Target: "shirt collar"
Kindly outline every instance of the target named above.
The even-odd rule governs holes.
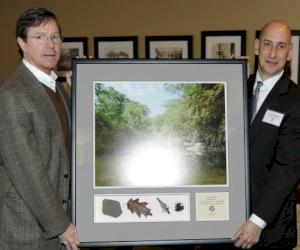
[[[256,87],[257,85],[258,80],[259,81],[263,82],[263,84],[261,88],[262,91],[264,91],[264,89],[268,89],[270,90],[274,87],[277,82],[282,76],[284,72],[284,70],[281,71],[281,72],[274,76],[263,81],[262,81],[258,71],[257,71],[256,75],[255,84],[253,88],[253,91]]]
[[[51,71],[50,75],[47,74],[40,70],[36,67],[24,59],[23,58],[23,62],[24,64],[37,79],[46,86],[48,87],[55,92],[56,92],[56,82],[57,76],[53,70]]]

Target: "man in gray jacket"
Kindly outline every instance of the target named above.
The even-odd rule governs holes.
[[[76,229],[66,214],[68,206],[70,179],[70,114],[67,106],[68,102],[62,88],[55,82],[56,76],[53,70],[59,60],[61,44],[61,31],[55,15],[46,9],[41,8],[37,9],[30,9],[21,15],[16,25],[16,36],[18,47],[23,59],[15,72],[0,88],[0,250],[41,250],[60,249],[62,245],[71,250],[78,249],[79,242]]]

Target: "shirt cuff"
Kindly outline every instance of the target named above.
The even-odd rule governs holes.
[[[253,213],[250,217],[249,220],[258,226],[262,229],[264,229],[266,227],[267,223],[259,217]]]

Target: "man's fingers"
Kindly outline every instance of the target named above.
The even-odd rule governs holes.
[[[77,246],[78,245],[80,244],[77,228],[75,234]]]
[[[237,240],[234,245],[239,248],[240,247],[244,244],[244,242],[242,238],[237,238]]]
[[[237,232],[232,238],[232,240],[236,241],[237,240],[241,238],[242,234],[241,232]]]
[[[237,240],[241,238],[243,234],[243,224],[235,233],[232,238],[232,240],[236,241]]]

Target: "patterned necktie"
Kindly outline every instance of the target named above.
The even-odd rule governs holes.
[[[252,122],[256,114],[257,105],[259,96],[260,89],[263,84],[263,82],[258,80],[257,85],[253,93],[252,97],[252,101],[251,118],[251,122]]]

